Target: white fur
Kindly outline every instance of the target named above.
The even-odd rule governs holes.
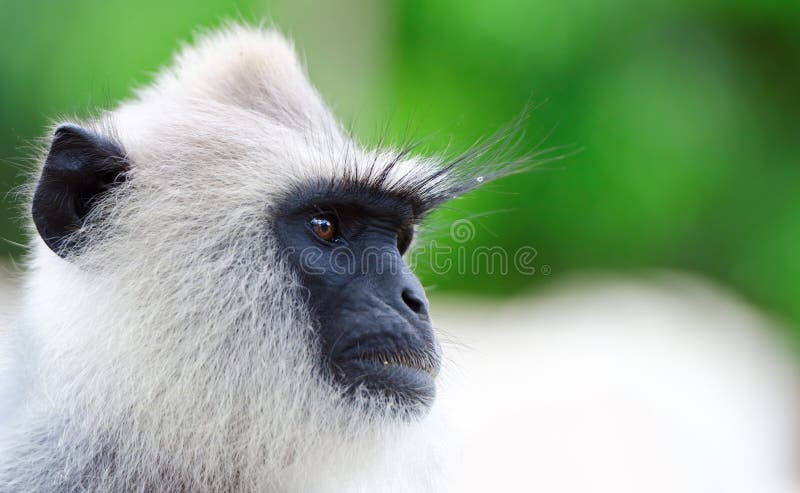
[[[308,80],[289,43],[275,31],[231,25],[183,49],[172,66],[128,103],[84,125],[117,137],[132,164],[130,179],[94,212],[104,218],[80,233],[91,239],[84,253],[67,261],[56,256],[37,237],[33,242],[23,313],[12,334],[17,382],[13,397],[18,403],[0,441],[0,491],[61,491],[71,482],[76,491],[426,491],[434,488],[437,463],[429,427],[436,413],[418,419],[398,417],[391,403],[364,396],[355,403],[347,400],[321,376],[308,318],[293,275],[276,260],[276,247],[265,228],[276,199],[294,182],[314,177],[335,178],[340,173],[393,158],[392,152],[360,150],[342,131]],[[430,170],[433,162],[408,158],[391,170],[389,185]]]

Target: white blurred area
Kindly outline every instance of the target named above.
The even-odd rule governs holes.
[[[448,425],[448,442],[443,444],[448,464],[447,492],[643,493],[676,492],[788,493],[800,491],[798,369],[776,327],[734,297],[697,280],[673,275],[661,275],[642,280],[601,277],[567,282],[534,297],[503,302],[434,296],[432,302],[436,324],[441,328],[447,363],[441,378],[440,405]],[[11,319],[18,291],[9,267],[0,266],[0,328]]]
[[[617,493],[698,492],[787,493],[800,491],[798,369],[774,326],[731,295],[691,278],[663,274],[639,281],[604,278],[567,282],[537,297],[500,303],[472,300],[433,300],[437,324],[454,343],[445,345],[449,361],[440,398],[449,427],[449,492],[612,492]]]

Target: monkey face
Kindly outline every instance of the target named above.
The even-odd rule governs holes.
[[[419,194],[420,187],[432,181],[406,181],[407,187],[387,184],[382,173],[357,179],[344,173],[336,178],[292,183],[269,206],[267,226],[259,226],[272,238],[260,247],[266,253],[277,247],[277,258],[296,276],[306,296],[293,302],[311,316],[316,361],[335,388],[356,401],[376,400],[405,414],[423,412],[432,405],[435,395],[435,379],[441,366],[441,350],[434,333],[423,288],[402,257],[412,241],[414,227],[431,208],[431,194]],[[136,185],[136,179],[126,177],[131,165],[124,150],[114,140],[75,125],[62,125],[56,130],[33,202],[33,220],[44,242],[57,254],[70,260],[82,255],[92,224],[104,223],[103,213],[90,210],[123,183]],[[230,253],[232,243],[210,247],[208,257],[192,255],[195,261],[186,265],[184,272],[207,268],[220,255],[227,259],[242,258]],[[242,295],[238,298],[238,307],[261,306],[269,296],[277,298],[291,286],[272,284],[258,300]],[[186,207],[199,216],[211,217],[209,201]],[[213,290],[220,306],[231,307],[232,294]],[[214,267],[215,272],[243,274],[240,266]],[[127,244],[131,241],[115,237],[114,244]],[[252,270],[273,267],[252,263]],[[181,236],[191,237],[193,229],[188,227]],[[175,303],[185,303],[189,296],[176,298]],[[173,249],[154,239],[165,251]],[[183,280],[191,277],[178,274]]]
[[[107,389],[129,406],[148,405],[147,398],[181,401],[191,394],[193,407],[168,414],[197,425],[176,424],[172,429],[206,429],[201,409],[216,409],[216,416],[263,416],[262,425],[272,433],[284,433],[279,416],[308,427],[297,436],[314,436],[334,422],[349,424],[364,408],[372,417],[383,411],[412,415],[430,408],[441,359],[422,286],[403,261],[415,225],[432,209],[500,176],[519,171],[528,158],[508,158],[522,126],[514,124],[450,159],[412,156],[413,143],[394,149],[364,149],[347,136],[309,82],[289,43],[276,33],[235,27],[189,49],[134,99],[84,125],[65,124],[55,127],[31,204],[32,219],[44,245],[78,269],[50,260],[41,275],[70,281],[61,297],[43,291],[40,301],[71,307],[70,292],[82,292],[85,300],[60,323],[82,336],[82,328],[113,327],[113,336],[129,339],[138,352],[126,351],[127,360],[109,359],[98,375],[108,375]],[[150,390],[123,386],[121,382],[149,382]],[[341,394],[351,397],[354,407],[341,406]],[[89,330],[80,344],[92,344]],[[139,361],[154,361],[152,369]]]
[[[296,187],[280,208],[275,228],[282,256],[297,274],[308,295],[307,301],[315,322],[322,362],[331,379],[350,395],[367,395],[389,399],[403,408],[428,408],[433,401],[435,393],[434,380],[440,368],[440,348],[435,338],[428,311],[428,303],[422,286],[402,258],[411,241],[414,225],[418,219],[413,200],[400,194],[383,191],[377,187],[323,184],[306,184]]]

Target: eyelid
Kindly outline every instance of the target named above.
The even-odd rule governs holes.
[[[311,208],[315,211],[313,213],[315,217],[320,215],[327,216],[333,216],[339,224],[342,221],[338,211],[336,208],[331,206],[323,208],[316,204],[312,204]]]

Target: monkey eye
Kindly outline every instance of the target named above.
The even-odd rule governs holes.
[[[333,241],[337,234],[337,230],[333,218],[329,216],[318,216],[311,219],[309,223],[309,226],[316,236],[325,241]]]

